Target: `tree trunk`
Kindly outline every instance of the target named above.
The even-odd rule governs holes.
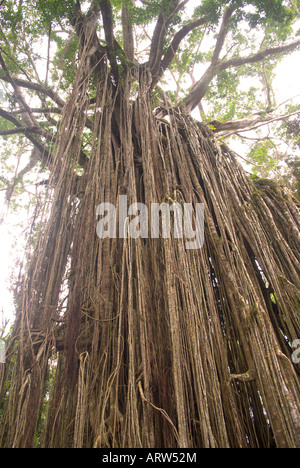
[[[3,410],[0,437],[2,446],[34,446],[38,433],[38,445],[47,447],[299,447],[299,383],[296,365],[291,362],[291,344],[299,335],[299,207],[288,193],[267,183],[256,185],[248,179],[228,148],[218,143],[209,128],[175,109],[167,109],[167,118],[161,121],[155,117],[149,88],[152,78],[147,73],[139,75],[139,94],[134,103],[130,98],[130,80],[125,76],[117,89],[109,75],[97,74],[97,96],[93,121],[92,148],[82,176],[77,171],[88,103],[85,98],[90,76],[89,55],[82,54],[82,61],[69,102],[65,109],[52,170],[54,187],[50,214],[36,241],[20,295],[18,315],[11,341],[11,357],[8,361],[6,375],[10,388],[4,385],[1,393]],[[123,223],[118,209],[117,225],[124,235],[100,240],[96,233],[96,207],[105,201],[118,208],[121,195],[127,195],[128,206],[139,201],[149,208],[152,202],[204,203],[204,243],[202,248],[191,250],[171,231],[171,238],[133,238],[125,235],[128,219]],[[46,390],[48,401],[45,424],[41,426],[41,406]],[[64,309],[59,305],[67,290],[68,296]]]

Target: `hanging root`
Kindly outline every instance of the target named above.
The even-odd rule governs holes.
[[[61,134],[53,164],[55,187],[51,195],[51,212],[37,239],[20,294],[17,321],[11,339],[7,369],[1,391],[3,414],[0,431],[2,446],[32,446],[38,432],[38,445],[48,447],[293,447],[299,446],[299,383],[297,366],[291,362],[291,343],[300,336],[299,323],[299,205],[284,189],[266,184],[255,184],[248,179],[228,148],[219,145],[209,129],[177,111],[167,108],[165,121],[154,118],[146,80],[140,77],[139,99],[132,104],[125,87],[120,95],[108,76],[99,78],[90,152],[81,177],[76,173],[81,152],[81,142],[86,116],[85,96],[89,81],[84,53],[79,74],[63,117]],[[119,217],[119,195],[127,195],[128,203],[141,202],[150,208],[151,203],[204,204],[204,245],[196,250],[186,250],[184,239],[170,238],[98,238],[96,234],[96,207],[103,202],[113,203]],[[47,394],[46,420],[42,404]],[[39,330],[38,338],[32,330]]]

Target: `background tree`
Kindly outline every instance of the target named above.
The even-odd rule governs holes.
[[[1,367],[1,414],[0,439],[3,446],[30,447],[37,444],[43,447],[292,447],[299,446],[299,384],[297,364],[292,360],[294,342],[299,336],[299,203],[287,189],[263,178],[249,179],[224,140],[243,131],[280,121],[280,133],[296,141],[299,107],[287,108],[276,103],[272,87],[273,69],[280,58],[300,47],[294,25],[299,13],[299,2],[265,1],[214,1],[162,0],[158,1],[104,0],[86,2],[57,0],[33,2],[1,2],[1,26],[0,77],[5,94],[4,105],[0,110],[1,130],[6,150],[18,144],[18,158],[30,150],[30,156],[22,169],[17,166],[13,180],[5,180],[8,200],[33,170],[39,174],[35,182],[36,202],[29,237],[27,264],[16,286],[16,320],[7,347],[7,364]],[[119,195],[128,195],[128,204],[157,202],[204,203],[205,213],[205,240],[203,248],[196,251],[185,250],[184,239],[98,238],[96,234],[96,206],[107,201],[118,207]],[[248,156],[254,165],[261,162],[257,155],[270,153],[271,138],[262,137]],[[252,77],[257,88],[242,89],[243,79]],[[175,91],[164,87],[170,75],[175,79]],[[189,115],[198,107],[201,123]],[[184,92],[186,78],[192,79],[193,86]],[[266,161],[272,169],[275,163],[270,155]]]

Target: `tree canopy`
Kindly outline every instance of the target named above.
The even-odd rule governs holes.
[[[31,163],[20,174],[18,185],[38,160],[45,164],[58,131],[61,111],[67,101],[79,62],[78,55],[87,33],[86,28],[94,28],[90,51],[93,66],[92,73],[97,73],[108,64],[111,76],[116,88],[121,88],[125,76],[131,76],[131,94],[133,101],[138,95],[138,77],[144,70],[152,74],[149,88],[153,90],[153,106],[162,117],[167,104],[171,103],[187,112],[198,111],[197,118],[208,122],[220,139],[234,137],[250,144],[248,159],[255,175],[267,175],[281,174],[278,163],[282,164],[286,179],[294,188],[297,184],[297,172],[294,152],[290,148],[296,136],[288,130],[288,123],[299,115],[299,100],[295,99],[285,103],[277,102],[272,85],[276,66],[282,58],[300,47],[297,23],[299,16],[299,4],[295,1],[243,1],[223,1],[205,0],[201,2],[185,1],[76,1],[3,1],[0,6],[1,22],[0,36],[1,44],[0,58],[1,64],[0,76],[3,102],[0,112],[0,136],[7,137],[13,135],[13,142],[23,144],[25,140],[36,148],[40,157],[31,158]],[[85,150],[89,144],[89,133],[92,123],[88,120],[80,164],[83,168],[87,159]],[[87,95],[92,109],[96,91],[91,83]],[[251,142],[245,129],[258,131]],[[3,186],[8,184],[8,178],[3,176]]]
[[[0,81],[3,100],[0,110],[0,135],[3,140],[1,186],[11,207],[28,188],[33,199],[25,258],[14,286],[16,317],[7,341],[6,364],[0,363],[0,446],[7,447],[283,447],[299,446],[299,362],[294,351],[299,341],[300,278],[299,273],[299,203],[295,197],[299,188],[299,103],[293,96],[286,102],[277,102],[272,82],[278,61],[300,48],[298,26],[300,1],[240,0],[147,0],[37,1],[0,1]],[[186,218],[198,228],[198,205],[204,210],[201,248],[189,249],[179,233],[178,218],[171,218],[171,208],[188,206],[197,210]],[[139,204],[159,206],[155,236],[142,235],[142,226],[130,217]],[[103,203],[114,207],[114,227],[118,216],[119,237],[109,230],[99,237],[97,218],[103,214]],[[250,142],[249,151],[239,156],[228,144],[230,137]],[[165,227],[164,209],[169,211],[170,236],[158,235]],[[238,161],[240,156],[253,168],[248,175]],[[268,179],[279,175],[292,191]],[[133,210],[124,216],[124,196]],[[192,238],[190,228],[185,238]]]

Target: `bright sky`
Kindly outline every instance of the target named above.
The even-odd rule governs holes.
[[[17,259],[22,257],[24,241],[24,237],[23,228],[20,221],[26,217],[26,209],[18,215],[10,213],[7,217],[7,209],[5,205],[5,192],[0,192],[0,329],[2,325],[1,317],[12,319],[14,310],[12,294],[9,290],[11,272],[18,273],[14,265]],[[283,60],[277,69],[277,75],[274,84],[274,88],[278,97],[278,102],[282,102],[289,99],[294,96],[300,95],[299,76],[300,51],[294,53]],[[199,1],[193,0],[191,4],[197,5]]]
[[[19,223],[19,217],[9,214],[8,218],[4,216],[4,221],[0,226],[0,329],[3,325],[1,321],[7,318],[11,319],[13,315],[14,310],[12,294],[9,290],[10,284],[10,277],[14,267],[14,264],[17,258],[17,253],[24,241],[22,237],[22,230]],[[5,207],[5,197],[4,192],[1,192],[0,199],[1,207]],[[6,212],[5,208],[1,210],[0,219],[3,211]]]
[[[298,51],[289,56],[288,56],[281,62],[277,68],[277,75],[274,81],[274,89],[278,98],[278,102],[283,102],[290,98],[294,96],[300,96],[299,74],[300,68],[300,51]]]

